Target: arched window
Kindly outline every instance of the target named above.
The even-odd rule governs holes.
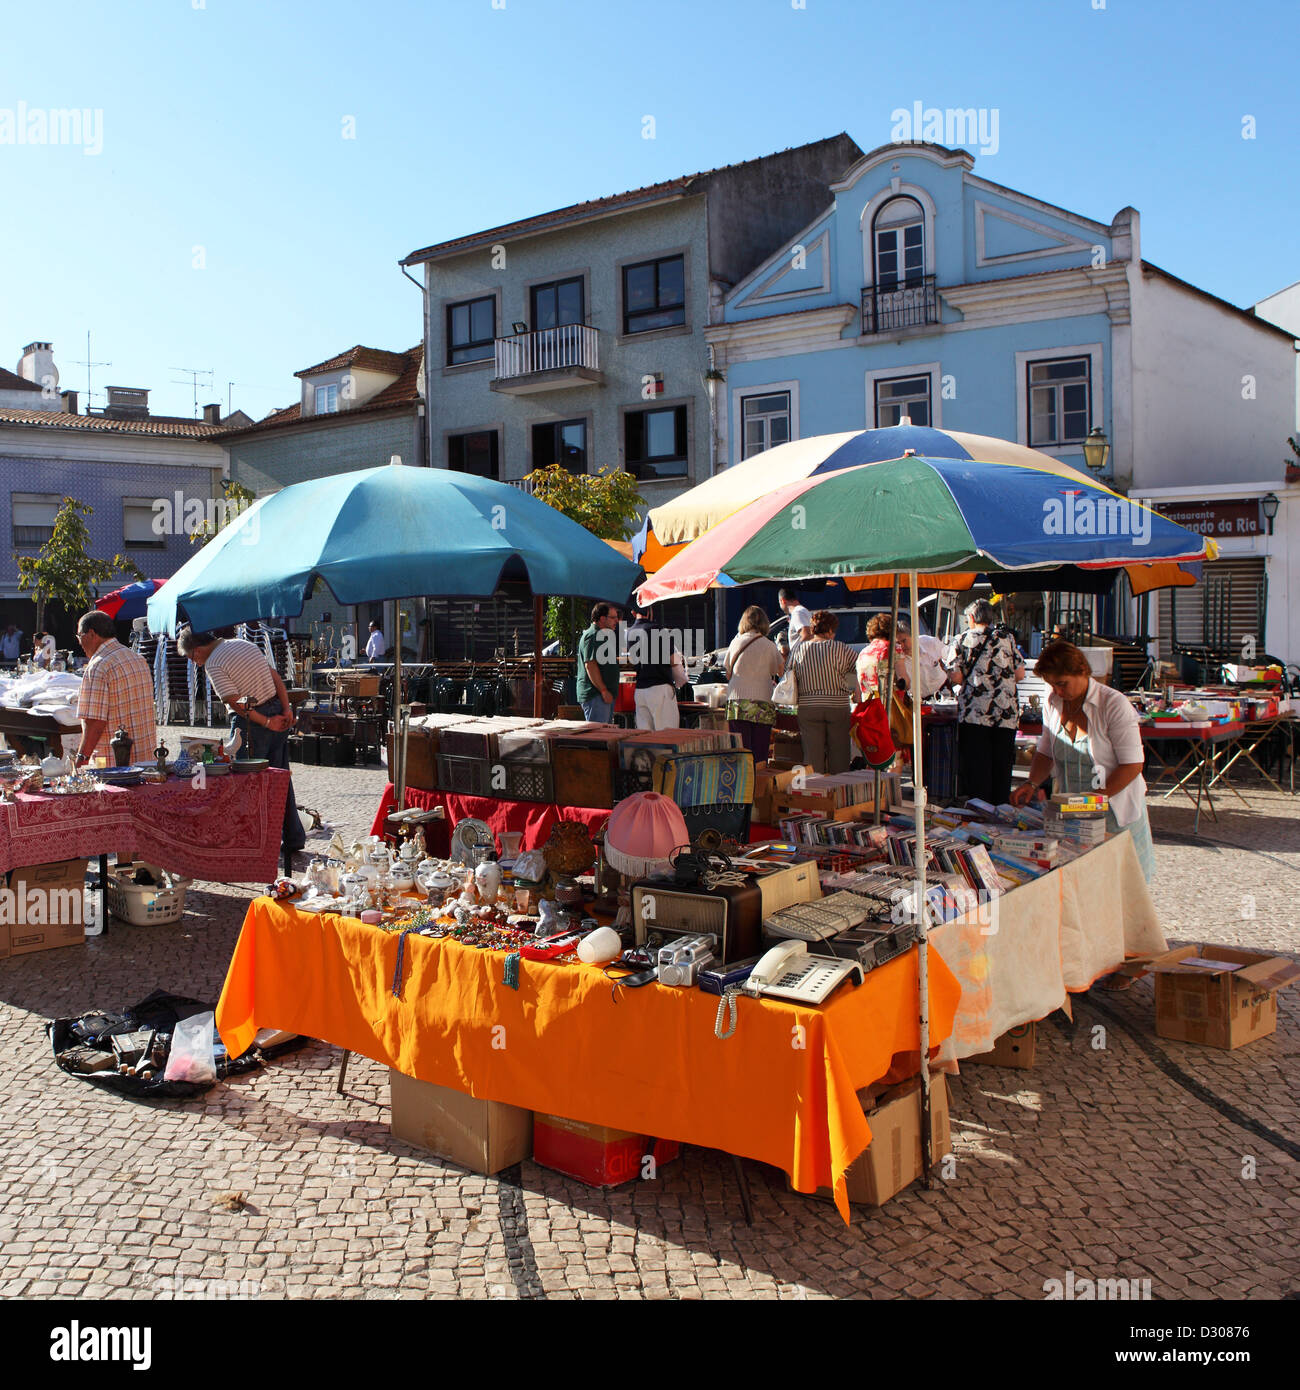
[[[910,197],[896,197],[884,204],[875,216],[873,227],[875,286],[879,289],[918,285],[925,276],[924,215],[920,204]]]

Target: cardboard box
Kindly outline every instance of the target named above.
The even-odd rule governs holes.
[[[1156,1031],[1158,1036],[1231,1050],[1275,1032],[1277,1024],[1277,990],[1300,978],[1300,966],[1287,958],[1210,943],[1177,948],[1152,962],[1148,968],[1155,974]]]
[[[994,1065],[1011,1068],[1030,1068],[1034,1063],[1036,1048],[1036,1021],[1011,1028],[996,1040],[994,1047],[990,1052],[962,1059],[966,1062]]]
[[[394,1137],[479,1173],[490,1176],[532,1155],[533,1117],[532,1111],[476,1098],[461,1092],[411,1078],[390,1068],[391,1130]]]
[[[18,955],[59,947],[83,944],[85,939],[83,914],[84,884],[88,861],[83,858],[49,864],[16,868],[9,875],[10,921],[2,930],[7,936],[8,948],[5,954]]]
[[[919,1076],[885,1090],[875,1101],[874,1109],[864,1109],[873,1136],[870,1144],[846,1172],[849,1202],[880,1207],[921,1175],[921,1086]],[[946,1076],[937,1073],[931,1080],[931,1161],[933,1167],[950,1149],[950,1130]],[[833,1200],[832,1189],[822,1188],[815,1195],[822,1200]]]
[[[677,1141],[656,1140],[624,1130],[590,1124],[538,1112],[534,1117],[533,1156],[537,1163],[597,1188],[617,1186],[642,1176],[646,1157],[653,1157],[655,1173],[661,1165],[676,1160],[681,1150]]]

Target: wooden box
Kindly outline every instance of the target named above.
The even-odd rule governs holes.
[[[557,738],[552,745],[552,762],[554,797],[556,805],[612,809],[614,802],[614,777],[618,746],[625,732],[612,728],[608,730]]]
[[[406,755],[406,769],[405,786],[425,790],[436,790],[438,785],[436,761],[439,750],[439,730],[435,728],[411,728],[408,732]],[[394,736],[390,733],[387,740],[390,780],[395,773]]]

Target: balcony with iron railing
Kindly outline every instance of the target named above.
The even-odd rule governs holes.
[[[490,383],[492,389],[512,394],[525,394],[602,383],[603,379],[599,366],[599,333],[594,327],[577,323],[496,338],[495,343],[495,374]]]
[[[938,323],[940,319],[934,275],[930,275],[901,282],[867,287],[862,290],[862,334],[866,336],[880,334]]]

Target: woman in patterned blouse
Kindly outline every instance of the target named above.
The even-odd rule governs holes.
[[[986,600],[978,600],[965,609],[969,628],[955,644],[950,680],[958,688],[958,770],[961,795],[999,805],[1009,800],[1015,752],[1015,737],[1019,719],[1017,683],[1025,678],[1023,659],[1013,634],[1003,625],[994,623],[994,610]]]

